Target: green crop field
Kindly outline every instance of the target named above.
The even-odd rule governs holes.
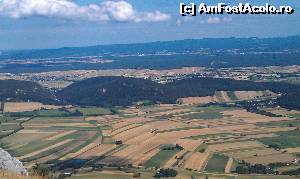
[[[200,135],[188,137],[187,138],[196,140],[200,139],[213,138],[225,137],[229,136],[233,136],[233,134],[229,133],[219,133],[217,134],[212,134]]]
[[[288,127],[293,127],[300,126],[300,120],[295,120],[291,121],[284,121],[272,122],[257,124],[260,126],[273,126]]]
[[[168,132],[179,131],[184,130],[197,129],[201,129],[204,127],[200,126],[191,126],[193,127],[188,127],[176,128],[167,130],[159,131],[159,133]]]
[[[93,107],[89,107],[85,108],[76,108],[69,110],[72,111],[78,110],[85,116],[93,116],[104,115],[108,115],[112,114],[112,113],[111,109],[107,108]]]
[[[295,118],[300,118],[300,114],[298,112],[297,114],[292,114],[288,116]]]
[[[300,147],[300,131],[288,131],[284,132],[279,132],[275,134],[280,135],[276,137],[273,137],[263,138],[259,140],[266,145],[275,145],[281,148],[287,148],[296,147]]]
[[[196,112],[194,113],[189,114],[180,116],[185,119],[202,119],[206,120],[215,119],[220,119],[224,117],[222,114],[223,111],[233,110],[237,108],[227,107],[225,107],[212,105],[211,106],[205,107],[196,107],[192,108],[192,111]]]
[[[208,145],[204,143],[200,144],[195,150],[195,151],[203,153],[204,151],[205,153],[206,148],[207,150]]]
[[[213,155],[209,160],[205,169],[205,170],[209,172],[213,172],[224,173],[226,165],[228,161],[228,157],[223,155],[217,154],[213,154]]]
[[[149,160],[147,162],[146,161],[144,165],[146,168],[155,167],[161,167],[173,156],[178,152],[181,150],[175,149],[171,150],[161,150]]]

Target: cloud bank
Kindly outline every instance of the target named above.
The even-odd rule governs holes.
[[[170,15],[163,13],[159,11],[149,12],[139,12],[129,3],[125,1],[105,1],[99,4],[90,4],[85,6],[81,6],[70,0],[0,0],[0,16],[3,16],[16,19],[29,17],[34,16],[39,16],[59,18],[63,19],[96,21],[103,22],[107,21],[130,22],[156,22],[165,21],[170,19]]]

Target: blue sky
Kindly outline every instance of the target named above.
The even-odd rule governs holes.
[[[253,0],[249,1],[241,0],[223,0],[222,2],[229,4],[240,2],[249,2],[254,5],[263,4],[267,2],[276,5],[291,5],[295,10],[294,15],[201,15],[191,18],[184,18],[179,15],[179,3],[183,2],[187,3],[191,0],[126,0],[126,3],[120,4],[119,1],[85,0],[78,0],[68,1],[72,4],[67,4],[68,8],[64,6],[49,10],[49,6],[43,3],[54,1],[58,2],[67,0],[34,0],[42,3],[38,5],[30,3],[32,0],[0,0],[0,49],[4,50],[9,49],[27,49],[54,48],[70,46],[84,46],[100,44],[105,44],[128,43],[158,41],[185,39],[194,39],[208,37],[272,37],[281,36],[300,35],[300,1],[296,0]],[[214,0],[204,0],[200,1],[192,1],[198,4],[205,1],[208,4],[214,4],[222,1]],[[5,2],[15,2],[17,3],[2,7]],[[90,8],[91,3],[97,7]],[[98,6],[104,10],[97,10]],[[18,4],[22,1],[22,7]]]

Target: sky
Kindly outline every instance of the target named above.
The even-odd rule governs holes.
[[[86,46],[105,44],[116,44],[137,43],[157,41],[165,41],[185,39],[195,39],[213,37],[280,37],[285,36],[300,35],[300,5],[300,1],[296,0],[203,0],[124,0],[0,0],[0,50],[17,49],[35,49]],[[203,2],[209,5],[214,5],[219,2],[223,2],[230,5],[235,5],[239,2],[243,3],[248,2],[254,5],[261,5],[267,3],[274,5],[291,5],[295,10],[294,14],[290,15],[198,15],[195,17],[182,17],[179,13],[179,3],[187,3],[192,2],[199,4]]]

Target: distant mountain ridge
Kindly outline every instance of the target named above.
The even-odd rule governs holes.
[[[294,49],[300,49],[300,36],[290,36],[288,37],[260,38],[254,38],[256,37],[248,38],[214,38],[192,39],[169,41],[144,43],[124,44],[102,45],[82,47],[67,47],[55,49],[28,50],[12,51],[5,51],[0,54],[0,58],[4,59],[5,58],[19,59],[24,58],[52,58],[56,57],[79,56],[95,56],[113,54],[125,54],[148,53],[152,53],[165,51],[176,52],[193,51],[206,48],[215,50],[220,49],[254,49],[271,50]]]

